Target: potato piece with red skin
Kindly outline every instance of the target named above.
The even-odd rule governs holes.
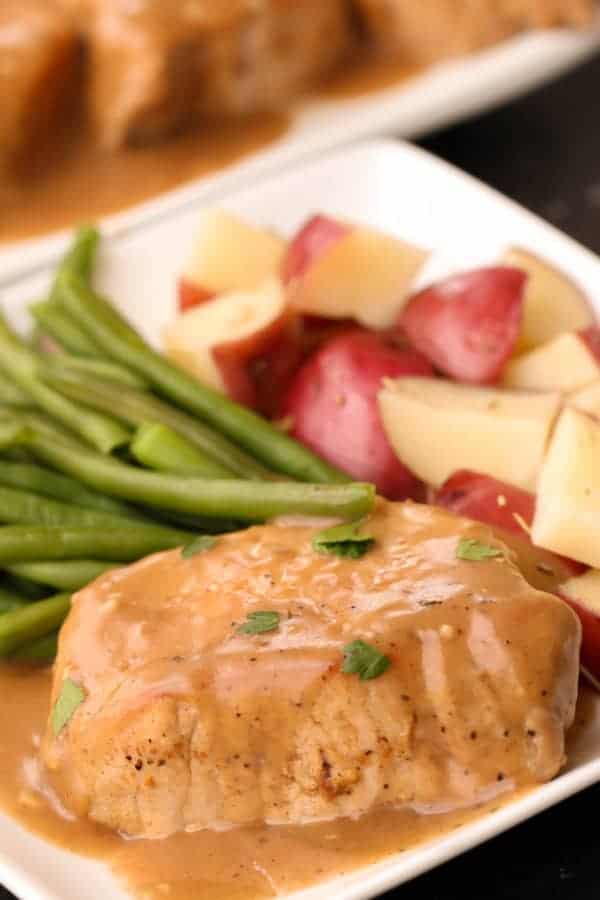
[[[528,535],[535,509],[535,496],[531,493],[484,474],[468,470],[460,470],[452,475],[435,493],[432,502],[456,513],[496,527],[524,535]]]
[[[458,381],[475,384],[491,384],[499,379],[505,364],[512,354],[518,339],[521,326],[526,275],[518,269],[506,266],[494,266],[461,273],[429,286],[409,299],[397,323],[413,344],[436,368]]]
[[[593,325],[579,331],[578,333],[580,337],[584,342],[586,346],[598,362],[600,365],[600,326],[596,325]]]
[[[580,619],[582,626],[581,664],[593,677],[596,681],[600,681],[600,570],[591,569],[584,574],[568,580],[559,588],[560,597],[568,603]]]
[[[183,277],[179,279],[177,290],[177,304],[179,312],[183,313],[214,298],[214,292],[207,290]]]
[[[484,474],[466,470],[460,470],[452,475],[432,496],[431,502],[455,513],[489,525],[494,528],[517,537],[518,541],[509,543],[517,553],[523,573],[534,586],[546,590],[552,590],[565,579],[582,573],[586,567],[571,559],[534,547],[529,534],[535,511],[535,498],[534,494]]]
[[[225,393],[238,402],[253,408],[260,408],[261,398],[254,374],[256,367],[268,368],[273,355],[291,357],[293,346],[301,340],[295,327],[296,315],[288,306],[281,284],[273,279],[254,291],[222,294],[193,307],[174,320],[164,332],[165,348],[168,355],[206,384]]]
[[[296,279],[301,278],[317,259],[342,237],[350,233],[353,227],[324,215],[315,215],[309,219],[296,235],[290,243],[282,264],[281,275],[283,282],[287,284]]]
[[[421,483],[397,458],[384,433],[377,404],[377,394],[385,377],[398,377],[404,375],[431,375],[432,369],[427,360],[413,349],[398,349],[373,333],[355,328],[328,341],[307,360],[297,373],[284,400],[282,412],[292,422],[291,433],[330,462],[334,463],[357,479],[373,482],[381,494],[391,499],[422,497]]]

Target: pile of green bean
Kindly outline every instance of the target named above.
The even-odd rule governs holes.
[[[47,661],[55,655],[57,633],[70,607],[70,595],[105,571],[157,551],[186,545],[200,533],[219,533],[288,513],[358,519],[372,509],[374,487],[357,483],[256,414],[207,387],[148,346],[110,302],[96,293],[91,285],[99,236],[94,227],[81,228],[58,270],[48,298],[31,305],[35,329],[29,342],[16,335],[0,315],[0,655],[30,662]]]

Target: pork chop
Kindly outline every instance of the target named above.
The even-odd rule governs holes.
[[[54,678],[54,703],[67,678],[81,686],[86,697],[57,736],[49,725],[41,751],[50,783],[68,808],[130,836],[159,837],[182,831],[262,822],[292,824],[360,815],[381,804],[407,805],[424,813],[470,805],[510,789],[551,779],[565,762],[564,735],[573,718],[577,692],[580,626],[573,612],[561,601],[528,586],[506,550],[486,527],[428,506],[381,503],[364,526],[376,541],[360,560],[319,553],[313,547],[314,527],[273,524],[222,537],[211,549],[187,559],[177,549],[105,575],[74,597],[72,610],[62,631]],[[390,659],[389,669],[370,681],[342,671],[344,646],[361,639]],[[457,558],[461,538],[471,538],[501,549],[499,557],[477,560]],[[261,634],[239,633],[249,614],[260,611],[279,613],[279,626]]]

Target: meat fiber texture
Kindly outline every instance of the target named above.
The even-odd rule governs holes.
[[[209,0],[142,0],[134,5],[123,0],[97,0],[88,30],[89,58],[89,100],[92,119],[100,141],[108,147],[145,142],[182,129],[199,120],[244,115],[281,109],[324,77],[347,53],[351,44],[349,5],[343,0],[251,0],[231,0],[222,4]]]
[[[77,595],[61,637],[54,677],[54,703],[67,677],[84,687],[85,699],[57,737],[49,726],[41,750],[49,784],[68,808],[127,835],[156,838],[183,830],[218,829],[251,823],[296,824],[362,814],[386,803],[427,813],[471,805],[518,786],[550,780],[565,763],[565,730],[573,720],[577,691],[580,627],[574,613],[558,599],[530,588],[507,555],[477,562],[457,559],[457,543],[462,536],[501,545],[487,528],[427,506],[382,503],[365,526],[377,542],[361,560],[320,554],[312,547],[315,525],[269,525],[222,537],[213,548],[187,559],[177,549],[105,575]],[[392,664],[383,675],[367,682],[342,671],[343,647],[360,638],[387,654]],[[277,611],[281,617],[277,630],[255,635],[238,632],[250,612]]]
[[[376,48],[387,55],[417,64],[427,64],[443,58],[464,54],[501,41],[513,34],[528,29],[568,25],[581,26],[591,21],[595,7],[594,0],[421,0],[417,3],[412,0],[356,0],[357,7],[365,22],[368,35]]]

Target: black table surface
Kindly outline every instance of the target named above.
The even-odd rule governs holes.
[[[597,108],[600,97],[600,57],[548,86],[496,111],[447,130],[423,142],[427,149],[482,179],[559,227],[593,250],[600,254],[600,119]],[[600,809],[599,785],[424,876],[386,895],[385,900],[538,900],[587,900],[599,895],[598,859],[600,852],[598,820]],[[0,887],[0,900],[12,900],[12,896]]]

